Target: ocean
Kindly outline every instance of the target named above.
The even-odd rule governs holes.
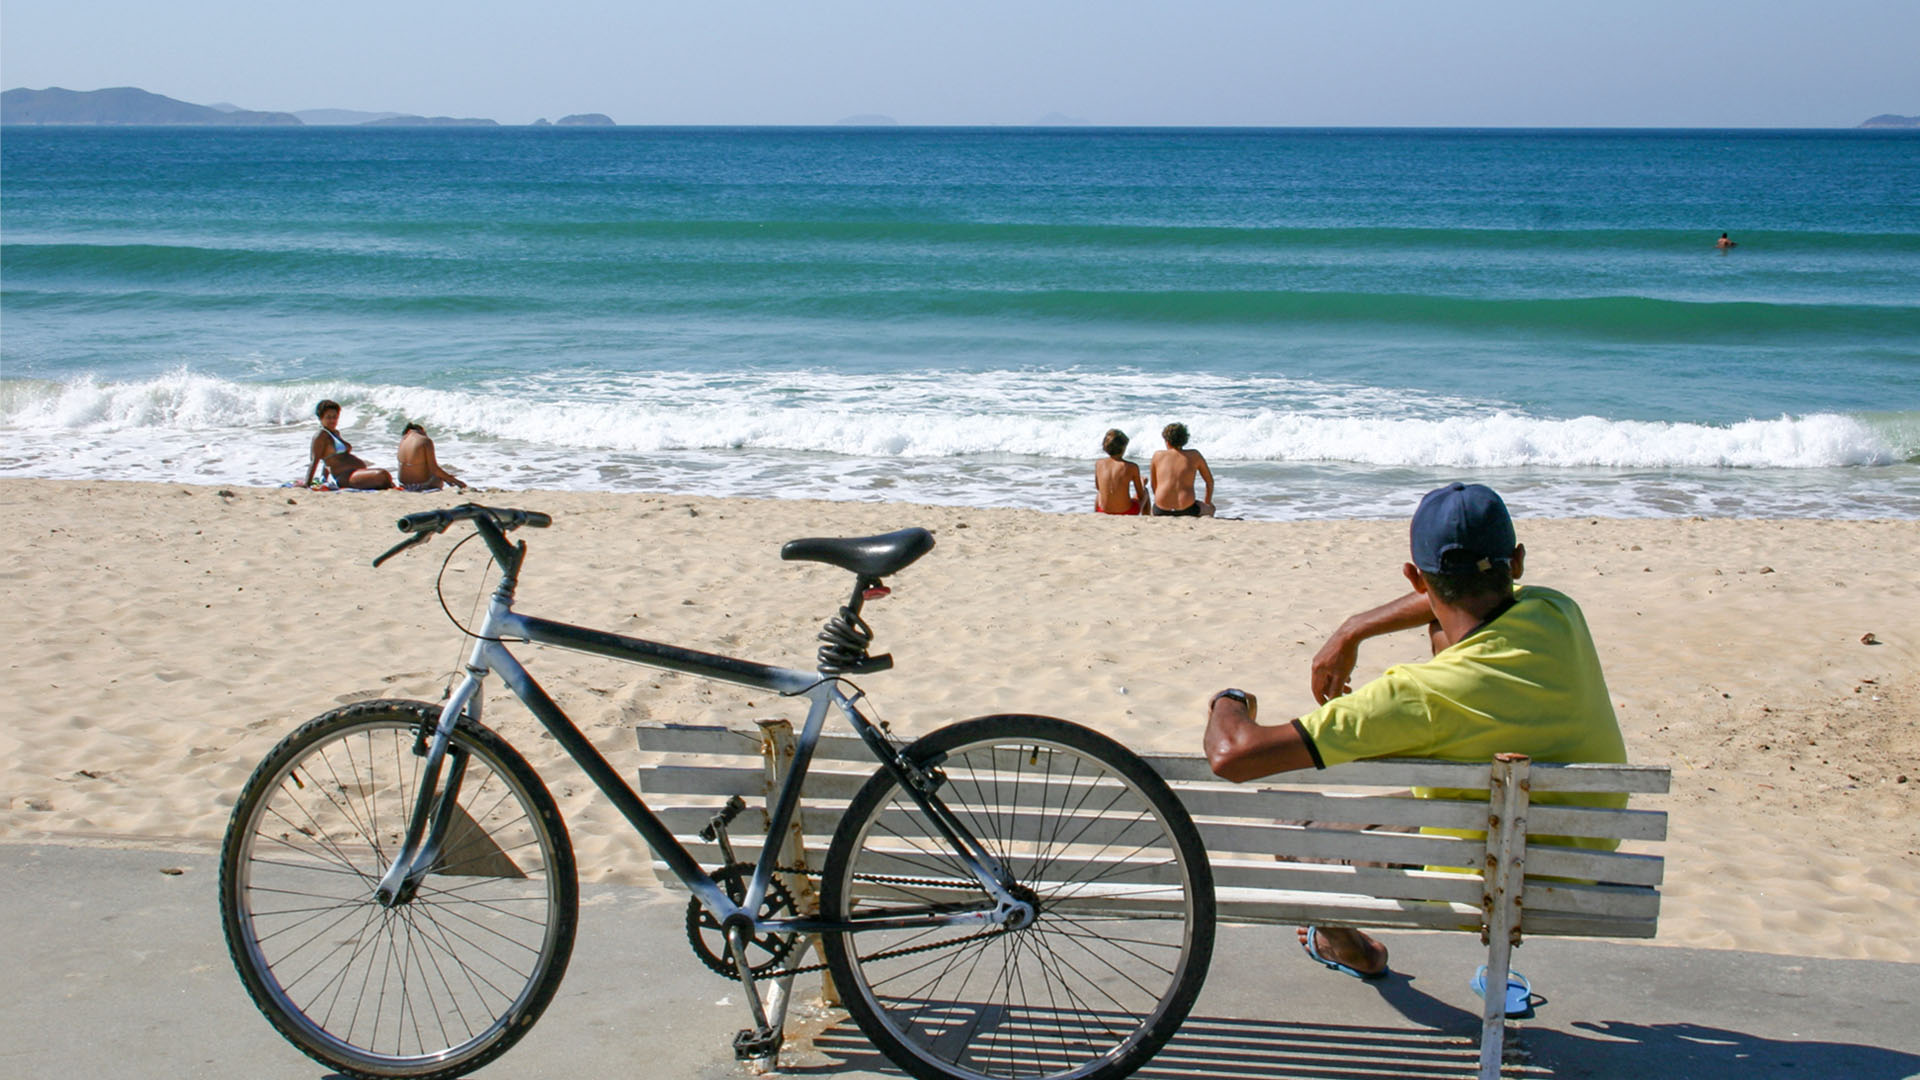
[[[1425,489],[1457,477],[1493,483],[1521,515],[1920,518],[1920,134],[1897,131],[1688,131],[996,129],[10,129],[0,138],[0,475],[268,485],[300,479],[320,397],[344,404],[343,433],[372,464],[389,466],[403,424],[424,423],[448,466],[482,488],[679,492],[1088,511],[1102,432],[1121,427],[1144,462],[1168,421],[1185,422],[1216,473],[1220,514],[1253,519],[1401,518]]]

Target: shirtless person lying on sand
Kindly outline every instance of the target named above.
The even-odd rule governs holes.
[[[340,436],[337,430],[341,407],[333,400],[321,400],[315,408],[321,427],[310,444],[310,464],[301,486],[311,486],[317,469],[323,467],[339,487],[372,490],[389,489],[396,485],[387,470],[368,467],[363,460],[351,453],[351,445]]]
[[[1096,512],[1113,515],[1138,515],[1144,512],[1145,491],[1138,465],[1124,459],[1124,455],[1129,442],[1128,437],[1118,429],[1109,429],[1103,438],[1101,447],[1109,456],[1097,462],[1095,468]]]
[[[436,491],[449,483],[464,491],[468,485],[438,464],[433,441],[426,434],[423,427],[416,423],[409,423],[405,427],[398,449],[400,487],[408,491]]]
[[[1207,462],[1198,451],[1185,449],[1190,434],[1183,423],[1171,423],[1162,430],[1166,448],[1155,453],[1151,461],[1151,475],[1153,483],[1152,516],[1213,516],[1214,480]],[[1205,498],[1195,499],[1194,484],[1196,474],[1205,481]]]

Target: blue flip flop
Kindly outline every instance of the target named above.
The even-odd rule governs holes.
[[[1364,973],[1355,968],[1323,956],[1317,950],[1314,944],[1315,932],[1309,927],[1301,940],[1302,947],[1310,958],[1328,968],[1362,980],[1371,981],[1385,978],[1389,973],[1389,968],[1373,973]]]
[[[1504,1005],[1504,1015],[1510,1018],[1526,1016],[1532,1012],[1532,994],[1529,979],[1516,971],[1509,970]],[[1484,1001],[1487,988],[1487,965],[1481,965],[1469,983],[1470,989]]]

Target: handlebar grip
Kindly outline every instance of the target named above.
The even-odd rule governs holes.
[[[524,524],[530,527],[541,528],[548,528],[552,522],[551,516],[545,513],[533,511],[524,511],[525,517]]]
[[[403,532],[415,532],[425,529],[440,529],[447,521],[446,511],[434,510],[406,515],[397,521],[397,528]]]

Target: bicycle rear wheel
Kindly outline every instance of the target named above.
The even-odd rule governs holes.
[[[972,925],[830,934],[823,943],[846,1007],[869,1038],[900,1067],[922,1080],[1112,1080],[1129,1074],[1154,1055],[1185,1019],[1210,966],[1215,910],[1210,865],[1192,820],[1164,782],[1131,752],[1103,735],[1064,721],[1036,716],[994,716],[965,721],[934,732],[907,748],[908,757],[945,777],[935,794],[1014,879],[1012,891],[1038,908],[1036,921],[1016,931]],[[937,904],[978,902],[984,891],[889,771],[882,769],[858,791],[836,831],[823,872],[822,910],[829,919],[922,912]]]
[[[307,1055],[351,1077],[424,1080],[460,1075],[493,1059],[522,1037],[552,998],[569,961],[577,919],[576,867],[564,824],[540,778],[499,735],[463,717],[455,730],[441,777],[443,786],[455,761],[464,761],[464,774],[436,864],[409,901],[389,907],[376,900],[375,889],[402,842],[426,764],[415,743],[438,723],[440,707],[413,701],[369,701],[337,709],[310,721],[280,743],[257,768],[236,804],[223,847],[219,901],[230,954],[249,994],[274,1027]]]

